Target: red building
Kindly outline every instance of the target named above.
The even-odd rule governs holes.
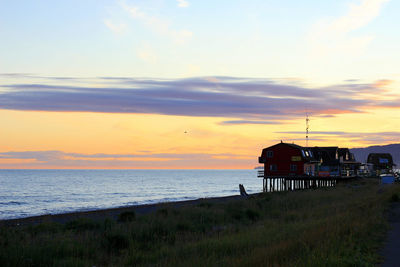
[[[267,177],[275,176],[308,175],[315,175],[315,169],[316,163],[313,156],[311,149],[305,148],[294,144],[284,143],[282,142],[275,145],[269,147],[262,150],[262,154],[259,158],[259,163],[264,163],[264,176]]]
[[[282,142],[263,149],[261,157],[259,157],[259,163],[264,163],[264,177],[306,175],[313,176],[356,176],[361,163],[356,161],[353,155],[348,148],[328,147],[303,147],[293,144]]]

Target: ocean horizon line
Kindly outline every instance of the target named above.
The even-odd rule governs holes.
[[[172,169],[166,168],[150,168],[152,169],[146,168],[0,168],[0,172],[2,170],[194,170],[198,171],[205,170],[254,170],[254,166],[253,168],[186,168],[170,168]]]

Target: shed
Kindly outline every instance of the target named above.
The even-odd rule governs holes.
[[[392,155],[389,153],[371,153],[368,155],[367,162],[373,164],[373,168],[375,171],[380,170],[378,171],[387,170],[391,170],[395,164],[393,164],[393,162]]]

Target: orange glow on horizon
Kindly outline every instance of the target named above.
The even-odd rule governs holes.
[[[150,114],[131,114],[76,112],[41,112],[0,110],[3,125],[0,138],[8,141],[0,143],[0,154],[9,152],[18,153],[3,156],[0,160],[0,169],[20,169],[251,169],[258,165],[258,157],[262,149],[279,142],[293,142],[299,145],[305,145],[305,122],[305,118],[296,118],[280,124],[248,124],[226,125],[220,123],[234,118],[173,116]],[[398,142],[396,131],[400,117],[391,109],[381,108],[362,113],[352,113],[329,110],[336,115],[332,117],[311,117],[310,146],[335,146],[352,148],[380,144],[386,144]],[[31,153],[23,159],[18,157],[19,153]],[[346,134],[323,134],[323,132],[343,132]],[[394,132],[392,135],[386,134],[382,136],[378,132]],[[375,125],[380,125],[378,131]],[[95,156],[102,153],[102,157]]]

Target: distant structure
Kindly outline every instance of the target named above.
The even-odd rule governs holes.
[[[392,170],[393,166],[395,166],[395,164],[393,162],[392,155],[389,153],[371,153],[368,155],[367,162],[368,163],[373,164],[373,169],[374,171],[385,172]]]
[[[340,148],[336,146],[328,147],[304,147],[294,144],[282,142],[263,149],[258,163],[264,164],[264,170],[259,170],[257,176],[263,179],[263,191],[265,192],[311,188],[323,186],[334,186],[337,182],[352,179],[357,177],[359,168],[361,164],[355,160],[354,155],[350,152],[348,148]]]

